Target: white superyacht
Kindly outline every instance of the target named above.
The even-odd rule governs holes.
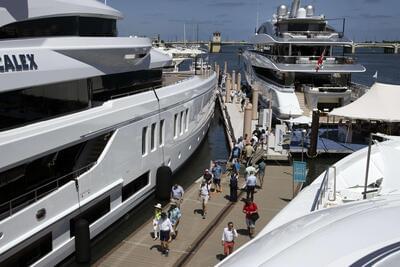
[[[273,114],[280,119],[296,118],[302,115],[309,116],[311,111],[316,108],[321,110],[334,108],[348,104],[352,99],[352,93],[358,93],[363,89],[351,82],[351,74],[366,71],[363,66],[356,63],[354,59],[344,55],[344,47],[353,43],[344,36],[344,26],[345,22],[343,19],[343,30],[340,32],[330,25],[331,21],[323,15],[315,15],[314,7],[310,5],[300,7],[300,0],[293,0],[290,12],[286,5],[280,5],[271,20],[264,23],[260,26],[251,41],[255,48],[243,52],[247,82],[253,86],[258,86],[265,98],[272,99]]]
[[[203,75],[163,75],[162,68],[171,63],[171,58],[152,49],[151,41],[147,38],[117,37],[116,20],[123,18],[120,12],[95,0],[35,0],[13,1],[1,1],[0,12],[0,234],[0,266],[54,266],[75,251],[75,222],[83,217],[90,223],[90,238],[93,238],[152,193],[157,186],[156,173],[160,166],[168,166],[174,172],[189,158],[199,145],[207,132],[214,111],[216,78],[214,73]]]

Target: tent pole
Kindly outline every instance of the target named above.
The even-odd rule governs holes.
[[[369,172],[370,158],[372,142],[372,133],[370,133],[369,144],[368,148],[367,161],[366,170],[365,181],[364,188],[363,199],[366,199],[367,195],[368,178]]]

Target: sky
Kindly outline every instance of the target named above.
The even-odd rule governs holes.
[[[220,31],[223,40],[249,40],[257,26],[257,12],[259,19],[259,24],[270,19],[280,4],[284,4],[290,7],[291,0],[107,0],[107,4],[123,13],[124,19],[118,22],[119,35],[124,36],[133,35],[155,37],[159,34],[163,40],[183,40],[184,24],[186,29],[186,40],[195,40],[198,24],[199,40],[209,40],[214,31]],[[328,18],[346,18],[345,35],[355,41],[363,41],[400,40],[400,0],[301,0],[301,7],[310,4],[314,5],[316,14],[323,14]],[[341,29],[342,21],[330,21],[332,25]]]

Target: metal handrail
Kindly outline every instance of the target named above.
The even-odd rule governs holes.
[[[322,198],[324,194],[325,188],[326,185],[329,177],[329,170],[330,169],[326,170],[324,178],[321,184],[319,189],[317,191],[316,195],[315,195],[313,203],[310,212],[311,210],[311,212],[319,209],[320,202],[322,201]]]
[[[72,180],[76,178],[82,174],[87,171],[98,162],[93,162],[79,169],[65,175],[43,185],[28,192],[21,195],[1,204],[0,205],[0,211],[2,207],[7,207],[8,205],[8,210],[0,213],[0,219],[3,219],[12,215],[14,210],[20,211],[24,207],[30,204],[37,202],[41,198],[60,188],[62,186],[68,182],[62,183],[61,180],[65,180],[68,176]],[[29,196],[30,195],[34,196],[16,205],[12,205],[19,201],[17,201]],[[51,188],[41,193],[45,187],[49,187]],[[55,187],[50,187],[50,185],[55,185]],[[7,214],[9,215],[4,215]]]

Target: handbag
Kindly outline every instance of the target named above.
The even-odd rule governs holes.
[[[259,216],[258,212],[254,212],[256,213],[252,213],[250,216],[250,219],[255,222],[259,219],[260,216]]]

